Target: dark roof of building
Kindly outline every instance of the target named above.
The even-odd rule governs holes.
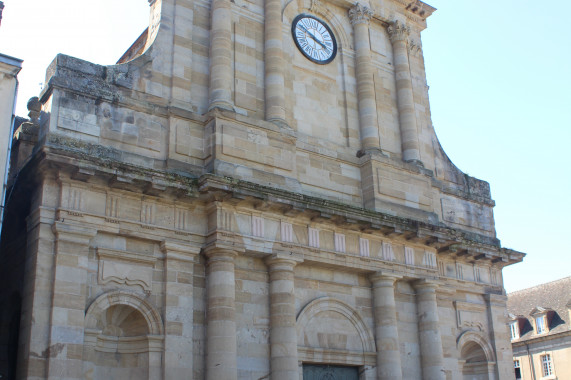
[[[552,335],[570,330],[570,322],[569,309],[571,306],[571,276],[565,278],[518,291],[508,294],[507,308],[510,315],[522,318],[519,325],[520,329],[520,340],[527,340],[532,339],[538,336],[534,331],[532,311],[541,313],[544,309],[547,312],[549,333],[539,335],[539,336]]]

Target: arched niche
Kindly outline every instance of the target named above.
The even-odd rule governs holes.
[[[350,306],[339,300],[329,297],[323,297],[315,300],[306,305],[298,316],[297,321],[298,357],[301,362],[347,365],[376,365],[376,351],[374,337],[371,331],[367,326],[358,312]]]
[[[485,337],[481,333],[473,331],[466,331],[460,335],[457,341],[457,347],[460,354],[459,364],[464,380],[490,380],[495,379],[496,363],[493,349]]]
[[[107,292],[99,297],[87,308],[85,319],[84,348],[84,378],[93,379],[120,378],[126,376],[134,376],[139,379],[146,379],[155,378],[160,371],[163,348],[164,330],[162,320],[156,309],[139,294],[122,290]]]

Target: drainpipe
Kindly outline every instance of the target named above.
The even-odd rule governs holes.
[[[535,372],[535,368],[534,367],[532,358],[529,351],[529,345],[526,343],[525,342],[526,349],[532,375],[533,380],[536,380]]]

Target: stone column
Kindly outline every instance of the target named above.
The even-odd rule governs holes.
[[[423,379],[430,380],[444,380],[445,376],[443,364],[443,352],[441,335],[439,325],[439,321],[436,294],[437,283],[427,280],[419,280],[413,284],[416,290],[419,333],[421,359]]]
[[[211,12],[210,69],[210,82],[209,105],[209,110],[216,108],[234,110],[231,95],[231,85],[233,80],[231,64],[231,29],[232,23],[231,0],[213,0]]]
[[[299,380],[299,371],[297,353],[297,340],[294,285],[294,267],[303,260],[292,255],[286,254],[277,254],[269,257],[265,262],[268,266],[270,279],[270,339],[271,373],[271,380]]]
[[[285,119],[285,98],[284,75],[283,46],[282,33],[282,15],[281,17],[282,4],[281,0],[265,0],[265,98],[266,120],[282,126],[287,125]]]
[[[369,22],[373,12],[367,7],[358,3],[349,10],[349,17],[354,29],[354,36],[356,67],[355,67],[357,83],[359,119],[360,126],[361,148],[359,155],[361,156],[367,153],[375,152],[380,153],[380,141],[377,117],[377,112],[374,86],[373,69],[370,46],[369,31]]]
[[[400,353],[395,298],[394,294],[395,290],[395,282],[402,277],[396,275],[379,273],[372,276],[373,290],[373,300],[375,327],[375,332],[377,351],[377,375],[379,380],[395,380],[402,379],[402,373]]]
[[[53,301],[50,320],[49,341],[49,348],[46,353],[48,360],[48,379],[83,379],[83,361],[84,321],[86,302],[86,291],[89,248],[89,242],[96,234],[97,230],[69,223],[55,222],[52,228],[55,238],[54,278],[52,299]]]
[[[418,133],[410,68],[408,53],[408,39],[410,31],[409,27],[402,23],[396,21],[387,28],[393,48],[397,95],[397,103],[399,115],[401,134],[402,153],[404,161],[420,164],[420,154],[418,138]]]
[[[206,340],[206,380],[237,380],[237,361],[236,357],[237,351],[235,312],[235,285],[234,262],[237,252],[232,250],[214,247],[205,251],[207,259],[207,317]]]
[[[197,247],[167,241],[163,241],[160,246],[165,256],[164,265],[165,287],[165,307],[164,320],[165,326],[164,359],[163,371],[165,380],[173,380],[189,378],[193,378],[193,359],[194,353],[193,346],[194,312],[193,289],[194,261],[201,249]]]

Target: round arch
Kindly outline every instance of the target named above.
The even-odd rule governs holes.
[[[357,332],[360,338],[364,352],[376,352],[374,337],[369,328],[367,327],[359,313],[350,306],[341,301],[331,297],[323,297],[314,300],[304,307],[297,317],[297,328],[298,336],[302,335],[312,319],[322,312],[334,312],[339,314],[348,320],[353,326]]]
[[[481,348],[485,355],[485,359],[487,363],[495,362],[495,357],[493,349],[485,337],[481,333],[473,331],[467,331],[462,333],[457,340],[457,347],[459,352],[461,353],[467,348],[475,344]]]
[[[98,322],[105,311],[112,306],[121,305],[128,306],[138,311],[143,317],[147,324],[148,331],[150,335],[164,335],[164,330],[162,320],[160,315],[156,309],[142,297],[135,293],[122,290],[114,290],[99,296],[89,307],[86,312],[85,319],[85,329],[97,329]]]

